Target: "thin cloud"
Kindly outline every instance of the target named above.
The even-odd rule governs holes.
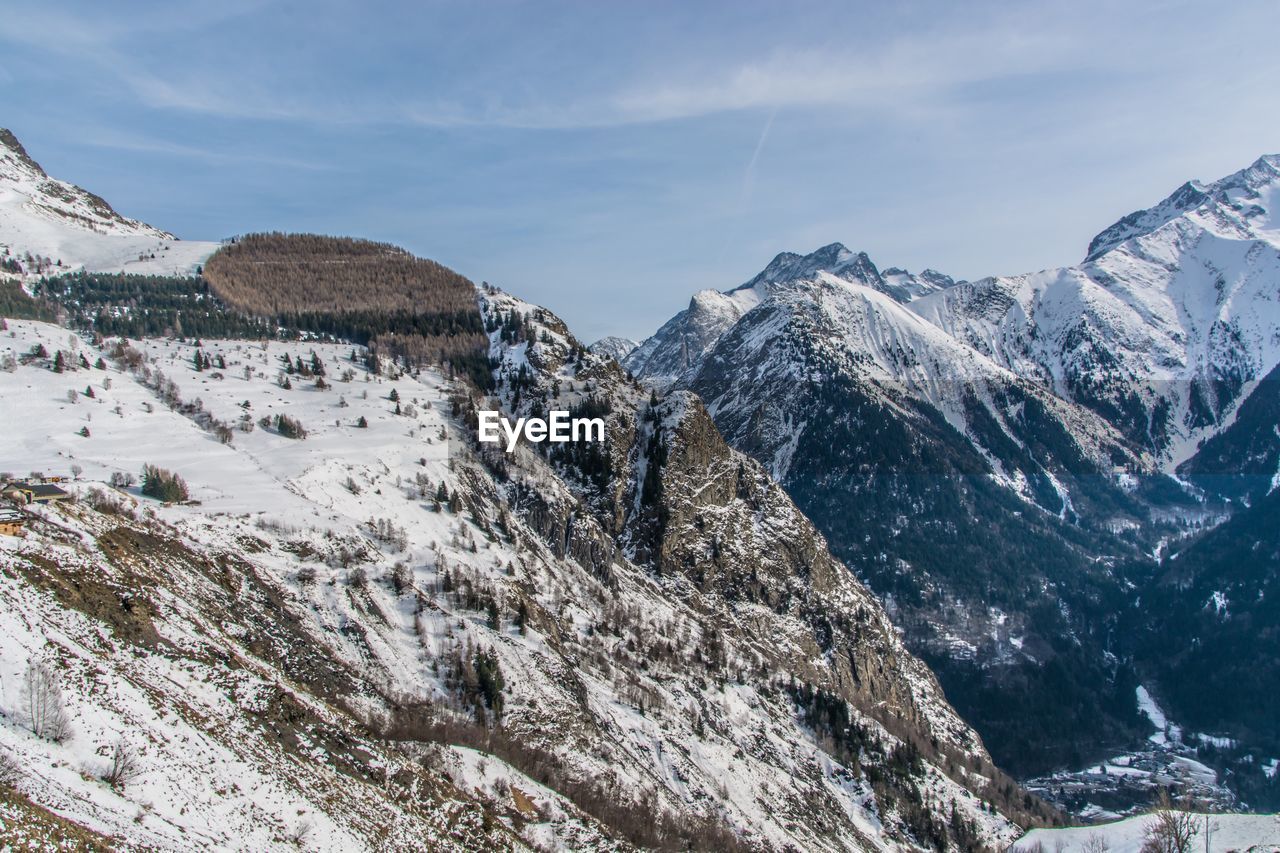
[[[307,87],[228,62],[211,69],[198,66],[158,75],[139,62],[126,44],[141,33],[152,39],[172,27],[190,27],[190,22],[155,22],[98,28],[76,20],[29,12],[1,38],[31,45],[29,34],[53,29],[62,34],[50,49],[92,64],[99,76],[116,78],[131,95],[147,107],[223,118],[360,125],[385,124],[444,128],[486,127],[557,130],[617,127],[701,118],[734,111],[807,108],[870,109],[928,116],[943,96],[963,85],[1053,69],[1084,66],[1109,52],[1078,53],[1079,39],[1042,25],[991,27],[989,21],[972,21],[964,31],[942,30],[893,39],[877,46],[860,43],[779,49],[766,56],[744,60],[730,53],[709,68],[683,65],[669,57],[645,57],[610,90],[590,92],[590,79],[548,79],[536,99],[516,79],[512,93],[472,90],[466,77],[427,99],[411,91],[393,93],[336,87],[339,95]],[[258,5],[250,3],[218,17],[227,18]]]
[[[232,164],[248,162],[307,171],[333,171],[335,167],[331,164],[319,163],[293,158],[225,150],[215,150],[164,140],[120,134],[102,128],[94,132],[86,134],[78,141],[87,146],[105,149],[159,154],[202,161],[214,164]]]

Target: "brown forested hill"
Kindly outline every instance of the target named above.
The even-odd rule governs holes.
[[[488,375],[484,357],[486,342],[473,283],[451,269],[389,244],[351,238],[277,232],[245,235],[224,246],[209,259],[202,270],[214,294],[234,310],[271,319],[283,327],[303,329],[350,339],[369,346],[373,352],[415,364],[438,361],[456,365],[480,380]]]
[[[221,248],[205,265],[204,273],[217,296],[238,310],[262,316],[290,313],[350,313],[368,310],[388,312],[403,311],[436,314],[477,310],[474,286],[468,279],[436,262],[416,257],[394,245],[350,238],[276,233],[246,235]]]

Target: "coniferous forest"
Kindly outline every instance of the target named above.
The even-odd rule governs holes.
[[[111,336],[161,336],[227,338],[295,338],[306,336],[349,341],[368,347],[371,359],[388,358],[412,366],[433,363],[448,364],[485,389],[491,384],[484,331],[471,281],[438,264],[417,258],[391,245],[351,239],[301,235],[269,234],[238,238],[213,255],[197,277],[80,272],[38,280],[31,299],[19,289],[0,291],[0,305],[8,316],[48,319],[63,311],[71,325]]]

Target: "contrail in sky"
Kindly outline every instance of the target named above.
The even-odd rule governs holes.
[[[740,202],[740,212],[745,209],[746,204],[754,187],[756,166],[777,115],[777,107],[770,114],[744,172]]]
[[[759,159],[777,115],[778,110],[776,106],[771,112],[764,126],[751,156],[744,170],[742,179],[741,190],[734,218],[740,218],[745,212],[754,188],[756,167]],[[730,225],[726,230],[725,236],[719,258],[718,266],[723,266],[735,238],[734,225]]]

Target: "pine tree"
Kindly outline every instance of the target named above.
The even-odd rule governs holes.
[[[306,438],[307,432],[300,421],[288,415],[282,414],[276,415],[274,424],[276,429],[279,434],[287,438],[302,440]]]
[[[176,502],[188,500],[188,490],[185,482],[179,475],[152,465],[144,465],[141,490],[142,494],[167,502]]]
[[[505,685],[497,656],[487,650],[476,655],[473,664],[480,692],[486,707],[493,711],[496,716],[501,716],[503,705],[502,691]]]
[[[55,356],[53,370],[56,373],[63,373],[65,369],[65,361],[63,353],[60,349]]]

